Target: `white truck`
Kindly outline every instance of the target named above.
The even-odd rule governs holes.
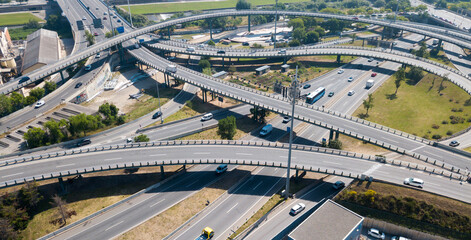
[[[374,80],[373,79],[369,79],[368,81],[367,79],[366,85],[366,89],[368,89],[372,87],[373,87],[374,83]]]
[[[177,69],[178,68],[174,65],[168,65],[166,69],[167,72],[176,73]]]

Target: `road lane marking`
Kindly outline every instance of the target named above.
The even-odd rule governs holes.
[[[70,164],[60,165],[56,166],[56,168],[67,167],[68,166],[72,166],[76,164],[74,163]]]
[[[206,155],[211,153],[208,152],[196,152],[192,154],[199,155]]]
[[[25,172],[23,172],[19,173],[13,174],[2,176],[2,178],[5,178],[9,177],[23,174]]]
[[[281,158],[288,158],[288,156],[278,156]],[[292,156],[292,157],[290,158],[295,159],[297,158]]]
[[[424,145],[422,146],[421,146],[411,150],[409,151],[415,151],[424,147],[426,146]]]
[[[259,182],[253,189],[254,190],[260,186],[263,182],[263,181]]]
[[[152,157],[162,156],[166,156],[168,154],[154,154],[152,155],[148,155]]]
[[[188,188],[198,182],[196,181],[193,182],[186,186],[186,188]]]
[[[250,156],[254,154],[244,153],[236,153],[236,155],[239,155]]]
[[[120,157],[116,158],[103,159],[105,160],[103,161],[110,161],[123,159]]]
[[[239,204],[237,202],[233,207],[229,209],[226,213],[228,213]]]
[[[107,231],[116,226],[124,222],[125,221],[122,221],[118,223],[113,225],[110,227],[104,230]]]
[[[442,157],[437,155],[424,150],[423,152],[434,156],[440,158]]]
[[[342,164],[334,162],[328,161],[324,161],[322,162],[336,165],[340,165]]]
[[[150,207],[152,207],[160,203],[166,199],[163,199],[151,205]]]
[[[374,165],[368,169],[368,170],[363,173],[363,174],[368,175],[372,173],[383,165],[379,164],[376,164]]]

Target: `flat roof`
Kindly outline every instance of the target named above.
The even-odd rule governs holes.
[[[270,66],[266,65],[261,67],[260,67],[255,70],[257,71],[262,71],[270,68]]]
[[[225,71],[221,71],[219,72],[214,74],[212,77],[216,77],[216,78],[224,75],[228,73]]]
[[[291,66],[287,64],[285,64],[280,67],[285,68],[289,68]]]
[[[312,236],[316,236],[315,239],[323,239],[342,240],[346,238],[351,232],[354,229],[363,221],[363,217],[340,205],[334,202],[329,199],[289,234],[290,239],[301,240],[308,239],[312,239]]]

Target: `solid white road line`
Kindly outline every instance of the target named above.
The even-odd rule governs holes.
[[[237,202],[233,207],[229,209],[226,213],[228,213],[239,204]]]
[[[105,160],[103,161],[110,161],[123,159],[120,157],[116,158],[103,159]]]
[[[199,155],[206,155],[211,153],[209,152],[196,152],[192,154]]]
[[[124,222],[125,221],[122,221],[118,223],[113,225],[110,227],[104,230],[107,231],[116,226]]]
[[[23,174],[25,172],[23,172],[19,173],[13,174],[2,176],[2,178],[5,178],[9,177]]]
[[[334,162],[328,161],[324,161],[322,162],[336,165],[340,165],[342,164]]]
[[[263,182],[263,181],[259,182],[253,189],[254,190],[260,186]]]
[[[150,207],[153,207],[158,204],[165,200],[166,199],[163,199],[151,205]]]
[[[250,156],[254,154],[244,153],[236,153],[236,155]]]
[[[422,148],[426,146],[424,145],[419,147],[418,147],[414,149],[410,150],[412,152]]]
[[[149,155],[150,157],[163,156],[168,155],[166,154],[152,154],[154,155]]]
[[[435,154],[431,153],[427,151],[423,151],[423,152],[428,154],[431,155],[435,156],[436,157],[441,158],[441,157]]]
[[[197,184],[197,181],[193,181],[193,182],[186,186],[186,188],[187,188],[195,184],[196,182]]]
[[[56,166],[56,168],[67,167],[68,166],[72,166],[76,164],[74,163],[70,164],[60,165]]]

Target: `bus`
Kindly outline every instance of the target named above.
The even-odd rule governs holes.
[[[314,103],[324,96],[325,92],[325,88],[323,87],[319,87],[314,91],[309,94],[306,99],[306,103],[312,104]]]

